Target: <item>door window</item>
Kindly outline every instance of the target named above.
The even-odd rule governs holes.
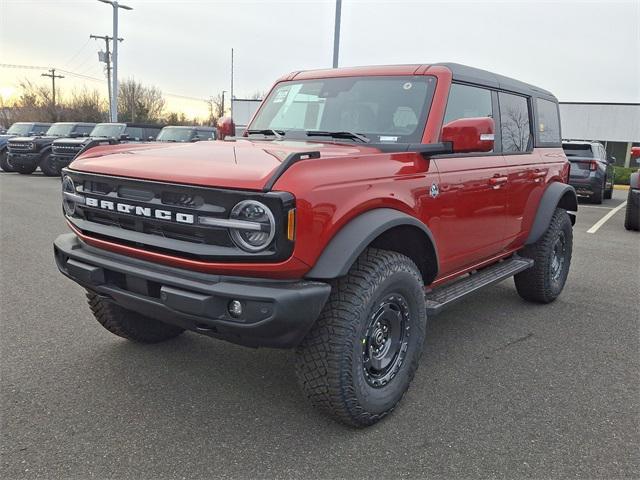
[[[499,92],[500,118],[501,128],[502,148],[504,153],[526,152],[532,150],[533,146],[530,123],[529,105],[526,97]]]
[[[445,114],[444,125],[454,120],[466,118],[488,117],[493,118],[493,113],[491,97],[491,91],[486,89],[464,85],[456,84],[452,84],[450,91]]]

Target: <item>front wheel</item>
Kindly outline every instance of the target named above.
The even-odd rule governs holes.
[[[40,163],[40,168],[43,173],[47,176],[60,176],[61,170],[57,167],[50,154],[45,154]]]
[[[563,290],[569,271],[572,254],[572,225],[568,214],[565,209],[556,208],[547,231],[543,235],[538,241],[531,245],[526,246],[520,253],[523,257],[534,259],[534,266],[520,273],[516,274],[514,278],[517,291],[520,296],[526,300],[539,303],[549,303],[555,300]]]
[[[15,171],[8,161],[8,154],[6,150],[0,152],[0,167],[3,171],[8,172],[13,172]]]
[[[417,368],[422,351],[426,326],[426,310],[422,277],[416,265],[407,257],[391,251],[367,249],[358,259],[346,276],[335,281],[331,294],[319,318],[296,351],[296,373],[303,392],[312,403],[342,423],[359,427],[374,424],[392,411],[407,390]]]
[[[178,327],[172,325],[166,324],[154,319],[124,308],[92,292],[87,291],[87,298],[91,311],[98,322],[107,330],[117,336],[140,343],[158,343],[175,337],[181,334],[184,330]]]
[[[627,202],[625,214],[625,220],[624,225],[626,229],[632,231],[636,231],[640,230],[640,190],[637,190],[630,188],[628,192]]]

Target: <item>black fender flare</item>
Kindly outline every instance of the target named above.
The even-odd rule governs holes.
[[[555,210],[558,207],[566,209],[570,214],[572,224],[575,224],[575,213],[578,209],[577,195],[574,188],[567,184],[559,182],[554,182],[549,185],[544,193],[539,205],[531,230],[525,244],[528,245],[535,243],[544,233],[548,228]]]
[[[409,226],[416,227],[422,231],[430,241],[434,251],[436,265],[439,265],[436,245],[432,233],[426,225],[414,217],[397,210],[389,208],[378,208],[361,214],[350,221],[338,231],[325,248],[312,269],[307,273],[306,278],[315,279],[333,279],[346,275],[351,267],[358,257],[367,247],[374,240],[387,230],[398,226]]]
[[[640,172],[635,172],[630,175],[630,188],[635,189],[640,189]]]

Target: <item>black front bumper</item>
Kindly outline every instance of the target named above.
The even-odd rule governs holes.
[[[84,287],[123,307],[166,323],[242,345],[290,348],[300,343],[319,315],[331,291],[330,285],[320,282],[278,280],[223,276],[189,271],[140,260],[94,248],[80,241],[73,233],[60,235],[53,244],[57,266],[62,273]],[[239,318],[232,317],[227,310],[231,300],[240,300],[243,312]]]
[[[75,157],[76,153],[69,155],[61,154],[57,153],[53,153],[49,156],[52,163],[57,169],[61,169],[68,166]]]
[[[22,153],[8,152],[8,159],[11,165],[15,167],[27,167],[37,166],[40,161],[40,153]]]

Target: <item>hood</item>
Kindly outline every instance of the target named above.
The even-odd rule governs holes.
[[[13,137],[9,140],[11,141],[22,142],[43,142],[41,141],[47,142],[47,141],[51,142],[60,137],[50,136],[46,136],[42,135],[44,136],[40,136],[18,137]]]
[[[61,144],[73,146],[80,145],[90,142],[92,138],[86,137],[65,137],[54,140],[53,144]],[[99,138],[98,136],[93,138]]]
[[[313,151],[320,151],[322,157],[352,156],[380,152],[375,148],[364,145],[351,145],[327,143],[315,143],[300,141],[260,141],[239,140],[235,141],[211,141],[191,143],[162,143],[132,144],[98,147],[89,150],[69,165],[74,170],[109,175],[185,184],[253,190],[261,190],[281,163],[290,153]]]

